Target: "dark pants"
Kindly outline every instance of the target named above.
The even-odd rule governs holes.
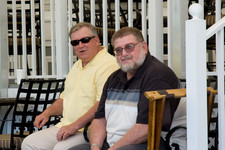
[[[70,150],[90,150],[90,144],[82,144],[75,146],[69,149]],[[109,147],[108,143],[105,141],[103,145],[101,150],[107,150]]]
[[[147,150],[147,142],[140,144],[129,145],[118,148],[117,150]],[[70,150],[90,150],[90,144],[82,144],[75,146],[69,149]],[[165,141],[161,138],[160,142],[160,146],[159,150],[166,150],[166,146]],[[108,143],[106,142],[105,141],[101,150],[107,150],[109,147]]]

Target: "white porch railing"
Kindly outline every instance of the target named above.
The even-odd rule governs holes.
[[[78,22],[85,21],[102,28],[102,44],[108,48],[110,41],[110,36],[108,32],[109,28],[116,31],[123,26],[133,26],[138,27],[142,31],[144,38],[149,44],[149,51],[160,60],[164,62],[163,34],[177,30],[178,34],[168,34],[168,54],[169,52],[168,62],[169,66],[175,71],[180,78],[185,78],[184,49],[184,21],[187,16],[187,0],[183,1],[172,0],[164,6],[163,0],[151,1],[153,0],[142,0],[138,2],[131,0],[124,1],[116,0],[112,1],[104,0],[69,0],[65,1],[59,0],[8,0],[8,16],[11,16],[12,31],[9,35],[9,48],[10,52],[9,59],[9,79],[16,79],[16,69],[22,69],[29,74],[26,78],[61,78],[66,76],[69,70],[77,59],[74,55],[73,50],[69,43],[68,33],[72,25]],[[163,15],[168,14],[167,19],[169,23],[167,28],[163,28]],[[181,5],[183,9],[176,11],[176,14],[185,14],[183,15],[178,15],[174,17],[174,13],[169,13],[169,10],[173,10]],[[182,23],[179,28],[174,26],[174,22],[180,22]],[[21,28],[16,25],[21,23]],[[165,6],[169,8],[167,13]],[[181,58],[181,59],[175,60],[175,58]],[[175,43],[172,41],[178,41]]]
[[[190,13],[193,17],[193,19],[186,21],[186,64],[187,94],[187,130],[188,150],[204,150],[208,149],[207,126],[207,116],[206,83],[207,76],[215,75],[217,78],[218,88],[217,86],[218,94],[218,119],[219,129],[218,127],[219,135],[219,150],[225,150],[225,127],[224,94],[224,35],[225,18],[220,19],[221,13],[221,0],[216,0],[216,23],[208,29],[206,31],[206,21],[202,19],[203,14],[203,10],[201,4],[193,4],[189,9]],[[216,33],[216,72],[206,72],[206,40]]]
[[[95,25],[99,24],[103,31],[102,40],[102,44],[107,47],[108,47],[110,41],[108,41],[108,32],[109,24],[110,20],[108,20],[111,16],[115,23],[112,29],[118,30],[123,22],[128,22],[127,26],[133,26],[134,18],[140,17],[141,12],[143,16],[138,24],[141,29],[145,39],[147,40],[148,32],[147,26],[148,22],[145,16],[150,9],[147,4],[146,0],[143,0],[139,3],[137,8],[134,4],[133,0],[129,0],[125,3],[119,0],[115,0],[115,2],[109,4],[107,0],[100,1],[102,2],[90,0],[87,5],[87,0],[69,0],[65,1],[57,0],[20,0],[22,1],[11,0],[11,3],[8,4],[9,16],[12,16],[12,31],[10,34],[10,42],[13,47],[10,51],[14,54],[9,55],[9,64],[10,68],[9,79],[16,79],[16,69],[22,69],[29,74],[26,78],[60,78],[65,77],[76,59],[74,55],[73,50],[69,43],[68,33],[71,27],[76,23],[82,21],[87,21],[86,19]],[[121,17],[121,9],[125,10],[125,15]],[[21,23],[21,29],[17,28],[17,23]],[[97,22],[97,17],[103,18],[100,22]],[[21,21],[17,19],[20,14]],[[127,20],[120,19],[125,16]],[[163,47],[158,51],[163,52]],[[112,7],[109,13],[109,5]],[[161,35],[161,41],[163,41],[163,35]],[[19,44],[20,40],[22,42],[19,48]],[[18,51],[21,51],[19,54]]]

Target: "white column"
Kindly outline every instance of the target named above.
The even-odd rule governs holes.
[[[16,76],[16,71],[18,67],[19,66],[17,62],[18,62],[18,57],[17,59],[18,53],[17,37],[18,35],[17,36],[17,32],[13,32],[13,55],[14,59],[13,57],[14,66],[13,64],[14,68],[14,76]],[[16,8],[17,10],[16,5],[16,1],[12,1],[12,15],[13,17],[12,21],[13,25],[12,29],[13,31],[17,31],[17,19],[16,19],[17,17]]]
[[[0,73],[0,97],[7,97],[8,95],[8,74],[9,70],[8,61],[8,31],[7,6],[7,1],[3,0],[1,1],[0,2]]]
[[[67,13],[68,11],[68,33],[69,31],[73,25],[72,16],[73,16],[72,11],[72,5],[73,5],[71,0],[67,0],[67,4],[68,8]],[[68,51],[69,51],[68,53],[69,57],[68,55],[69,63],[69,69],[72,68],[73,64],[74,64],[73,61],[73,57],[74,57],[73,55],[74,51],[73,53],[73,48],[70,43],[70,39],[71,40],[69,36],[68,37],[68,49],[69,47]],[[53,2],[56,0],[52,0]]]
[[[198,0],[198,3],[202,6],[204,6],[204,1],[206,0]],[[204,7],[202,7],[203,10],[200,16],[201,19],[205,18],[204,17]]]
[[[179,78],[185,78],[185,21],[187,20],[188,16],[188,0],[168,0],[168,4],[167,2],[168,8],[168,15],[167,19],[168,23],[168,66],[171,67],[176,74]]]
[[[221,150],[225,149],[225,117],[225,105],[224,86],[224,28],[221,29],[221,30],[216,33],[216,70],[218,74],[217,77],[218,88],[217,86],[218,92],[218,128],[219,134],[218,132],[219,142],[219,150]],[[221,0],[216,0],[216,22],[218,22],[221,18]]]
[[[57,65],[57,77],[60,78],[65,77],[69,70],[68,63],[68,54],[69,50],[68,45],[68,31],[67,26],[68,28],[67,21],[67,1],[57,0],[55,0],[55,6],[56,26],[56,55],[57,61],[56,59]]]
[[[95,8],[96,10],[95,5],[95,1],[93,0],[91,1],[90,2],[91,12],[90,16],[91,14],[91,24],[95,26]]]
[[[25,73],[26,75],[28,70],[27,69],[27,49],[26,44],[27,46],[26,37],[27,37],[26,32],[26,19],[25,4],[25,0],[21,0],[21,15],[22,19],[21,17],[22,21],[22,68]]]
[[[107,1],[105,1],[103,0],[102,3],[102,8],[103,6],[102,10],[103,14],[102,15],[103,21],[102,19],[103,23],[103,46],[105,46],[108,50],[108,24],[107,19],[108,21],[107,16]]]
[[[120,0],[115,0],[115,29],[117,32],[120,28]]]
[[[216,69],[218,74],[217,76],[217,80],[218,86],[217,84],[218,94],[218,128],[219,134],[218,132],[219,138],[219,150],[221,150],[225,149],[225,117],[225,105],[224,86],[224,29],[221,29],[216,35]]]
[[[133,27],[133,0],[128,0],[128,25],[129,27]]]
[[[51,20],[50,24],[51,28],[51,54],[52,58],[51,56],[52,66],[51,64],[52,70],[52,75],[56,75],[56,49],[55,51],[56,47],[55,49],[56,42],[55,44],[55,39],[56,35],[55,37],[56,32],[55,27],[55,2],[54,0],[50,0],[50,10]]]
[[[147,22],[146,24],[147,20],[146,17],[142,17],[142,33],[145,41],[147,41]],[[141,5],[141,7],[142,11],[141,9],[142,16],[148,16],[146,15],[147,11],[146,6],[146,3],[147,5],[146,0],[142,0]]]
[[[149,15],[149,49],[151,54],[157,58],[162,62],[163,62],[163,0],[149,0],[149,7],[148,9],[149,13],[148,17]]]
[[[186,64],[187,94],[187,146],[188,150],[208,150],[207,121],[207,110],[206,75],[206,21],[200,18],[201,16],[202,8],[200,4],[195,4],[191,5],[189,10],[191,15],[193,16],[193,19],[186,21]]]
[[[85,0],[79,0],[79,22],[83,22],[84,20],[84,13],[83,4],[84,6],[83,1]]]
[[[30,9],[31,15],[31,29],[32,45],[32,73],[33,77],[35,75],[37,75],[37,68],[36,57],[37,59],[36,54],[36,42],[35,27],[35,6],[34,1],[30,1],[30,4],[31,8],[30,6],[31,11]],[[15,22],[13,25],[15,24],[15,29],[16,29],[16,24]],[[17,30],[15,30],[13,30],[15,31]],[[14,2],[15,4],[15,1]],[[16,22],[16,19],[15,20]]]

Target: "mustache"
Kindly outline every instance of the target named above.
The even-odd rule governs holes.
[[[125,55],[127,56],[122,56],[121,59],[123,61],[127,59],[131,59],[132,57],[133,56]]]

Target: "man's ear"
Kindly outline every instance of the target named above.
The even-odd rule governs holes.
[[[99,44],[100,42],[100,40],[98,36],[97,36],[93,39],[97,41],[95,42]]]
[[[146,55],[148,51],[148,47],[146,41],[143,41],[142,44],[142,46],[144,50],[146,53]]]

